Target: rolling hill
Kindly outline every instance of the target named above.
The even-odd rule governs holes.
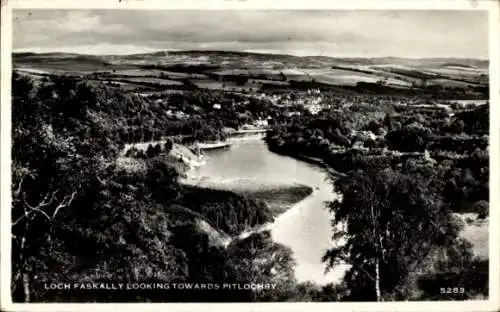
[[[212,51],[193,50],[189,51],[162,51],[151,53],[124,55],[89,55],[65,53],[13,53],[13,68],[36,75],[65,74],[88,76],[101,81],[128,83],[122,79],[135,77],[129,82],[134,90],[137,85],[152,88],[160,88],[176,85],[176,88],[205,88],[226,90],[230,84],[230,90],[257,90],[264,85],[272,85],[279,81],[286,85],[299,82],[316,83],[325,86],[356,87],[361,83],[387,86],[393,88],[419,88],[427,86],[439,86],[443,88],[481,90],[488,87],[488,70],[489,62],[485,60],[449,58],[424,58],[418,59],[394,57],[364,58],[343,58],[323,56],[300,56],[229,51]],[[245,87],[244,79],[252,79],[254,83]]]

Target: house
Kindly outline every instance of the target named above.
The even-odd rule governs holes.
[[[306,109],[308,109],[310,113],[314,115],[319,113],[322,109],[322,106],[317,104],[308,104],[310,105],[306,105]]]
[[[198,112],[202,111],[202,108],[201,107],[196,105],[192,105],[191,109],[196,112]]]
[[[317,95],[321,94],[321,91],[318,89],[309,89],[307,92],[308,95]]]
[[[254,123],[255,126],[257,127],[261,127],[263,128],[268,127],[268,120],[266,119],[264,120],[256,120]]]
[[[285,116],[289,117],[296,116],[300,116],[301,114],[301,112],[296,111],[292,111],[285,114],[287,115]]]

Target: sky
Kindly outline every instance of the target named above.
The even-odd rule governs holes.
[[[408,57],[458,57],[488,59],[488,14],[484,11],[319,11],[289,10],[285,11],[245,10],[236,11],[230,10],[81,10],[15,10],[13,24],[13,50],[17,52],[66,52],[88,54],[128,54],[167,50],[225,50],[290,54],[302,56],[375,57],[385,56]]]

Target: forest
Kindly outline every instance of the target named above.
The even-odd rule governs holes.
[[[268,101],[220,91],[192,90],[177,94],[146,98],[101,84],[96,86],[73,78],[52,76],[36,80],[14,73],[12,81],[12,292],[15,302],[79,302],[132,301],[137,302],[242,301],[366,301],[443,299],[435,283],[464,286],[468,292],[449,295],[449,299],[465,299],[487,296],[487,260],[474,257],[469,243],[457,236],[462,225],[453,216],[453,212],[475,211],[482,218],[488,218],[488,106],[461,109],[451,117],[440,111],[407,110],[391,105],[365,104],[286,118]],[[287,155],[316,157],[344,176],[332,175],[335,191],[342,194],[343,200],[330,203],[329,207],[336,215],[332,235],[333,239],[345,238],[345,245],[333,248],[324,255],[325,266],[331,267],[340,262],[352,264],[342,284],[321,286],[310,283],[297,283],[293,274],[293,258],[290,249],[272,241],[269,232],[262,232],[241,240],[230,239],[245,229],[271,221],[274,216],[262,202],[235,193],[184,186],[177,181],[181,173],[172,161],[153,151],[140,161],[145,165],[135,172],[121,168],[116,161],[125,144],[155,140],[166,136],[187,135],[200,140],[224,139],[224,127],[237,128],[249,121],[271,115],[275,121],[266,138],[270,150]],[[174,292],[138,291],[134,293],[45,291],[41,285],[47,281],[103,281],[111,276],[115,280],[127,281],[210,282],[266,282],[278,284],[277,290],[263,292],[222,290],[214,292]],[[179,119],[167,115],[165,101],[169,106],[191,109],[189,118]],[[219,111],[212,108],[218,103],[227,103]],[[376,133],[376,139],[368,138],[367,132]]]
[[[116,158],[124,145],[149,136],[185,133],[190,134],[211,123],[197,121],[172,121],[157,112],[159,108],[154,101],[148,101],[101,86],[97,87],[68,78],[56,78],[41,82],[14,74],[12,84],[12,291],[14,302],[43,302],[57,300],[62,302],[145,301],[199,301],[256,300],[273,300],[286,290],[277,288],[275,293],[256,294],[252,292],[189,293],[141,292],[135,293],[46,291],[41,284],[50,281],[106,281],[111,277],[115,281],[154,281],[240,282],[285,280],[279,284],[293,292],[295,284],[288,249],[272,241],[266,233],[257,234],[243,241],[226,246],[216,239],[230,237],[246,228],[269,221],[272,216],[263,203],[228,192],[214,191],[181,186],[176,179],[180,174],[173,164],[158,156],[144,159],[145,166],[142,170],[128,171],[116,165]],[[270,253],[284,255],[266,263],[279,270],[277,275],[265,275],[256,265],[261,257],[269,257]],[[211,200],[200,201],[203,196]]]
[[[439,285],[460,285],[470,290],[467,295],[454,293],[449,299],[480,298],[488,295],[488,261],[474,256],[469,243],[457,235],[464,225],[453,213],[476,213],[479,219],[488,218],[489,179],[488,135],[489,123],[488,105],[463,108],[450,116],[445,111],[402,108],[397,106],[364,104],[349,108],[325,110],[316,116],[298,116],[274,126],[265,139],[272,151],[296,157],[307,156],[322,159],[333,171],[334,189],[343,196],[330,204],[330,209],[335,215],[332,238],[336,241],[343,238],[346,244],[330,249],[323,258],[331,267],[339,263],[348,263],[353,266],[344,279],[344,286],[351,291],[343,299],[379,301],[423,298],[441,300]]]

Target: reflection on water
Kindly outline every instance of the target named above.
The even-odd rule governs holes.
[[[322,168],[287,157],[269,152],[265,143],[257,137],[250,138],[234,139],[232,149],[206,152],[207,160],[206,165],[192,169],[191,176],[200,179],[231,180],[250,179],[262,184],[291,183],[295,182],[307,185],[315,189],[312,194],[281,215],[277,217],[271,229],[272,236],[275,241],[292,248],[297,264],[295,271],[298,282],[309,280],[322,284],[339,280],[343,274],[343,269],[339,268],[325,276],[325,266],[320,260],[326,250],[331,246],[331,230],[330,223],[332,216],[325,207],[325,202],[333,200],[335,196],[332,191],[332,187],[327,180],[327,174]]]

